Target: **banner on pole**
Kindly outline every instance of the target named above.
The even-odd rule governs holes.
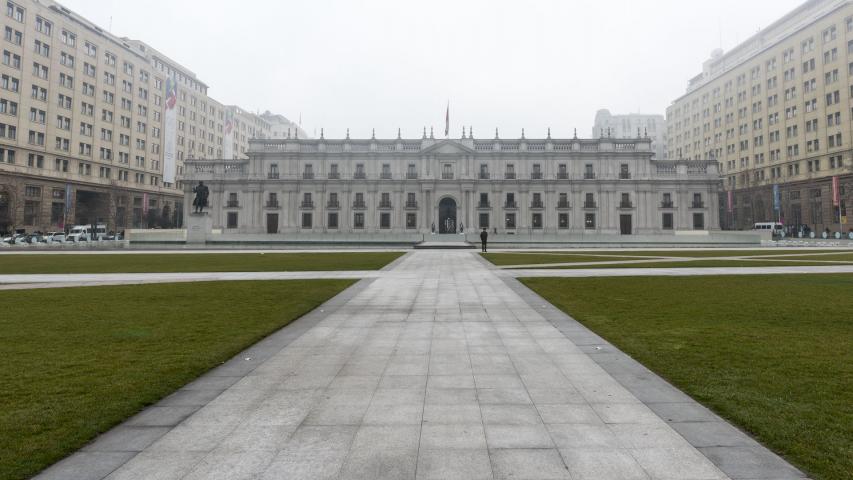
[[[232,159],[234,155],[233,150],[233,125],[234,127],[233,113],[232,109],[227,107],[225,113],[225,122],[223,128],[223,159]]]
[[[837,176],[832,176],[832,196],[833,206],[838,207],[840,206],[840,198],[839,177]]]
[[[164,122],[164,144],[163,181],[169,183],[174,183],[176,179],[176,151],[177,121],[176,117],[177,111],[176,105],[177,101],[177,81],[174,74],[166,79]]]
[[[773,200],[774,210],[779,211],[781,207],[781,203],[779,185],[774,183],[773,188]]]
[[[727,191],[727,210],[729,213],[733,212],[733,192],[734,191],[731,190]]]

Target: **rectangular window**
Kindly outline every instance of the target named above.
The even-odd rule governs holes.
[[[542,214],[540,213],[536,213],[532,214],[532,228],[537,229],[541,229],[542,227]]]
[[[227,228],[231,229],[238,228],[238,212],[228,212],[227,215]]]
[[[702,213],[694,213],[693,216],[693,226],[694,230],[704,230],[704,214]]]
[[[585,216],[584,223],[585,229],[595,229],[596,227],[596,223],[595,214],[593,213],[586,213]]]
[[[417,228],[417,215],[414,213],[407,213],[406,216],[406,228],[409,229],[413,229]]]
[[[390,229],[391,227],[391,214],[387,212],[384,212],[380,213],[380,228],[383,229]]]
[[[516,227],[516,218],[515,213],[506,213],[505,220],[505,228],[510,229],[515,229]]]
[[[674,228],[673,219],[673,214],[671,213],[663,213],[662,216],[662,229],[667,230],[671,230]]]
[[[328,218],[327,227],[330,229],[338,229],[338,213],[336,212],[332,212],[328,213]]]
[[[310,212],[303,212],[302,215],[302,222],[301,224],[303,229],[308,229],[312,228],[313,218],[313,214]]]
[[[479,228],[489,228],[489,214],[487,213],[480,213],[479,216]]]
[[[354,215],[353,228],[358,229],[363,229],[364,227],[364,213],[355,213]]]
[[[566,229],[569,228],[569,218],[567,213],[562,213],[558,214],[558,228],[562,229]]]

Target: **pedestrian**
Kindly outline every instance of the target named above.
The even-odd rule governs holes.
[[[486,228],[483,228],[482,232],[480,234],[481,244],[482,248],[482,252],[487,252],[487,245],[488,233]]]

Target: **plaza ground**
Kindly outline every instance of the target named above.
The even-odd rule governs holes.
[[[808,472],[815,479],[845,479],[853,472],[853,297],[853,275],[813,275],[712,276],[684,278],[648,277],[563,279],[521,279],[527,286],[703,404],[722,415]]]

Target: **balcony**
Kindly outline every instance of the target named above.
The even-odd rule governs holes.
[[[307,180],[310,179],[314,179],[314,173],[312,172],[303,172],[302,177],[302,178]]]
[[[504,208],[507,209],[513,209],[517,208],[517,203],[514,201],[507,201],[506,203],[505,201]]]
[[[619,205],[619,208],[624,209],[629,209],[633,208],[633,203],[630,201],[621,201]]]
[[[560,180],[567,180],[569,177],[567,172],[558,172],[556,178]]]
[[[338,172],[330,172],[327,178],[330,179],[340,179],[340,173]]]
[[[354,201],[353,204],[352,208],[355,209],[366,209],[366,205],[364,201]]]
[[[631,179],[631,173],[629,172],[620,172],[619,175],[619,179]]]
[[[279,179],[280,177],[279,172],[268,172],[267,177],[269,179]]]
[[[516,174],[513,172],[506,172],[504,176],[505,179],[512,180],[516,179]]]
[[[314,207],[314,202],[312,201],[302,201],[301,204],[301,208],[306,209],[313,209]]]
[[[558,209],[566,209],[570,208],[570,205],[568,201],[558,201],[557,206]]]
[[[597,205],[595,201],[585,201],[584,203],[584,207],[582,208],[591,209],[597,208]]]
[[[392,205],[390,201],[380,201],[379,206],[380,209],[391,209],[392,207]]]
[[[359,172],[357,171],[353,176],[354,179],[366,179],[366,174],[363,172]]]
[[[596,178],[595,173],[593,172],[585,172],[583,178],[587,180],[592,180]]]
[[[407,201],[405,204],[405,208],[408,209],[416,209],[418,208],[418,204],[417,201]]]
[[[540,209],[544,208],[544,203],[541,201],[532,201],[530,207],[532,209]]]
[[[486,201],[480,201],[477,206],[478,209],[486,209],[490,208],[490,202]]]
[[[452,172],[442,172],[441,177],[442,180],[450,180],[454,179],[454,173]]]
[[[226,203],[226,207],[229,208],[238,208],[239,206],[239,201],[235,200],[228,200]]]
[[[406,179],[418,179],[418,174],[415,172],[407,172],[406,177]]]
[[[703,201],[693,201],[691,205],[691,208],[705,208],[705,205]]]
[[[541,172],[532,172],[530,178],[534,180],[538,180],[542,179],[543,176]]]
[[[279,202],[276,200],[270,200],[266,202],[265,207],[268,208],[279,208],[280,206]]]
[[[478,175],[478,178],[481,179],[486,180],[490,179],[490,175],[488,171],[480,171]]]
[[[391,172],[381,172],[380,175],[380,179],[391,179],[392,177],[392,176]]]
[[[336,200],[331,200],[327,202],[327,208],[330,209],[336,209],[340,208],[340,205],[338,201]]]
[[[671,201],[662,201],[661,204],[661,208],[675,208],[674,205],[675,204]]]

